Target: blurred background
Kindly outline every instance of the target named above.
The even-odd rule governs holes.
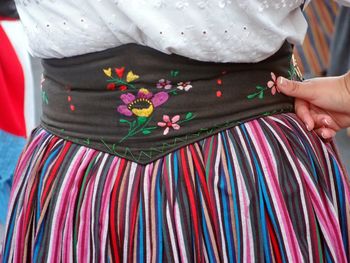
[[[16,163],[29,135],[31,130],[39,124],[41,111],[41,101],[45,99],[45,94],[41,93],[40,83],[42,71],[39,59],[31,57],[26,50],[26,39],[12,0],[0,0],[0,245],[2,240],[11,184]],[[295,47],[294,52],[305,78],[345,74],[350,68],[350,8],[341,7],[333,1],[325,0],[311,1],[305,10],[305,15],[309,24],[309,29],[303,45]],[[339,147],[340,154],[349,172],[350,170],[350,130],[343,130],[337,134],[336,141]]]

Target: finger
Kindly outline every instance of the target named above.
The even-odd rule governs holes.
[[[336,133],[336,131],[329,128],[324,127],[322,128],[316,129],[315,132],[324,139],[330,139],[334,137],[335,137]]]
[[[333,130],[338,131],[340,128],[333,119],[332,117],[326,114],[322,114],[316,113],[311,110],[310,112],[315,124],[314,129],[320,128],[323,127],[329,128]]]
[[[301,82],[289,80],[283,77],[278,77],[277,82],[277,89],[286,95],[305,100],[310,101],[314,100],[316,98],[317,92],[317,86],[314,86],[312,81],[307,81]]]
[[[297,99],[295,101],[295,111],[297,115],[304,123],[307,129],[307,130],[312,131],[310,130],[314,129],[314,121],[311,115],[309,103],[303,100]]]
[[[346,86],[343,78],[339,77],[327,77],[310,79],[303,82],[292,81],[282,77],[277,78],[277,89],[286,95],[305,100],[323,109],[331,111],[335,111],[348,114],[349,111],[348,102],[350,99],[350,93],[346,91]]]

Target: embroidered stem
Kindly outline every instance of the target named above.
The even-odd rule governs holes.
[[[148,118],[140,117],[138,119],[137,125],[133,128],[132,129],[132,125],[129,121],[130,127],[129,125],[129,130],[128,134],[124,136],[120,141],[119,139],[119,143],[121,143],[128,138],[146,130],[150,128],[145,128],[148,124],[151,121],[152,117]],[[151,130],[154,127],[150,127]]]
[[[177,95],[177,91],[176,93],[177,89],[178,88],[174,88],[172,89],[164,91],[166,92],[173,95]]]
[[[112,79],[107,80],[107,82],[116,83],[118,85],[124,85],[129,87],[133,89],[135,89],[137,88],[133,85],[127,82],[120,79],[116,79],[112,77],[110,78]]]

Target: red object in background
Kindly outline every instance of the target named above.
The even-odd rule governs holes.
[[[1,45],[0,52],[0,129],[17,136],[26,137],[26,130],[24,112],[24,89],[25,85],[24,74],[22,66],[10,41],[1,25],[0,26],[0,41]]]

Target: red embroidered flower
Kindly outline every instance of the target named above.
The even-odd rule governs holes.
[[[179,121],[180,117],[179,115],[176,115],[170,119],[171,118],[167,115],[163,115],[163,122],[158,122],[158,124],[157,125],[161,127],[165,127],[163,134],[163,135],[167,135],[171,127],[176,130],[180,129],[180,125],[176,123]]]
[[[276,76],[272,71],[271,74],[271,78],[273,79],[267,82],[267,87],[271,89],[272,96],[273,95],[277,94],[276,93],[276,91],[280,93],[280,91],[277,87],[277,80]]]

